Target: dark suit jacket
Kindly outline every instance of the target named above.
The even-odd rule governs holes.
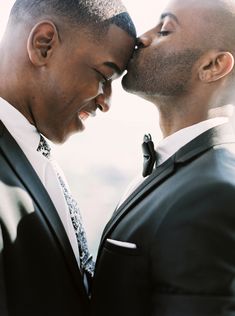
[[[60,219],[43,185],[23,153],[17,144],[0,121],[0,316],[88,316],[88,299],[83,284],[79,269],[70,244]]]
[[[199,136],[181,149],[167,161],[156,169],[131,195],[114,214],[104,231],[98,255],[95,277],[93,286],[92,307],[92,314],[96,316],[227,316],[235,315],[235,135],[229,126],[224,125],[208,131]],[[133,243],[137,245],[137,249],[130,249],[109,243],[106,238]]]

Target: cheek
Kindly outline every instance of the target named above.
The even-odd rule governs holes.
[[[55,97],[66,103],[75,102],[78,106],[83,104],[89,101],[94,98],[100,93],[102,93],[102,84],[100,84],[98,79],[94,73],[88,69],[84,70],[78,69],[78,67],[74,67],[74,69],[63,69],[55,76],[53,81],[51,79],[50,90],[54,92],[50,94]]]
[[[145,52],[140,55],[139,55],[134,64],[134,66],[137,70],[137,72],[140,72],[145,73],[152,69],[154,62],[155,64],[155,59],[151,53],[152,52]]]
[[[85,103],[96,97],[99,93],[102,93],[102,85],[93,79],[93,81],[88,79],[81,80],[81,78],[78,79],[80,80],[75,81],[77,80],[70,81],[70,84],[68,83],[64,86],[62,99],[67,100],[75,100],[79,103]]]
[[[77,97],[84,103],[88,102],[93,99],[97,97],[97,95],[102,94],[103,92],[103,85],[96,80],[92,79],[94,80],[83,81],[82,83],[76,85]]]

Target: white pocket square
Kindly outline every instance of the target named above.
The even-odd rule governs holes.
[[[107,239],[107,243],[108,242],[115,245],[126,248],[135,249],[137,248],[136,244],[134,243],[120,241],[112,239]]]

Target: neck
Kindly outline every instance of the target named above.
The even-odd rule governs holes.
[[[211,106],[209,102],[207,102],[201,98],[199,101],[195,98],[193,98],[193,101],[188,98],[184,100],[182,97],[180,100],[165,98],[164,101],[161,97],[161,100],[153,103],[158,107],[159,111],[159,121],[163,136],[165,138],[182,129],[201,122],[205,120],[222,116],[227,117],[232,117],[234,108],[232,104],[225,105],[221,105],[216,104],[215,107]]]

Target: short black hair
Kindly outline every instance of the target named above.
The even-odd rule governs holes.
[[[77,24],[81,25],[94,27],[98,32],[106,30],[110,24],[115,24],[121,28],[134,38],[136,37],[136,29],[126,9],[121,0],[16,0],[11,10],[10,17],[15,23],[19,22],[27,16],[34,18],[56,16],[66,19],[69,23],[77,25]]]

